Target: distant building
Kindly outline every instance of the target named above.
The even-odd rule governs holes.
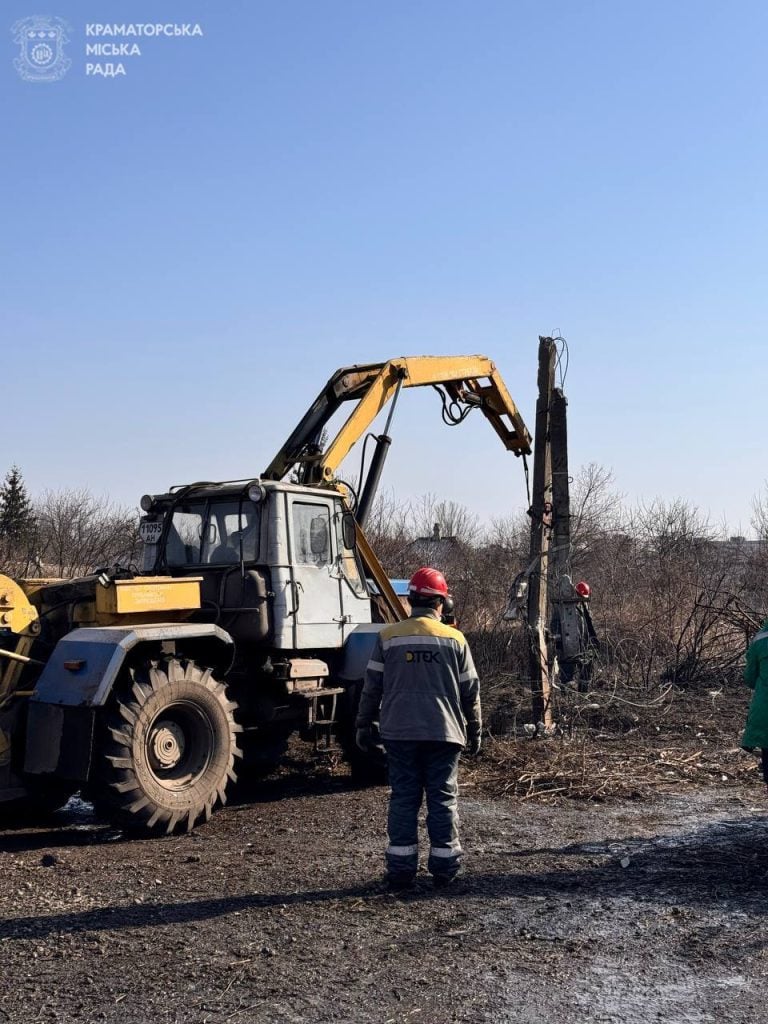
[[[455,536],[442,536],[440,524],[435,522],[431,536],[417,538],[406,546],[405,551],[407,557],[413,560],[414,568],[424,565],[433,567],[449,574],[452,567],[463,554],[463,545]]]

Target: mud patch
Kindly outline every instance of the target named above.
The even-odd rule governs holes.
[[[4,977],[15,979],[0,995],[0,1019],[220,1024],[227,1022],[347,1022],[351,1024],[557,1022],[751,1022],[764,1008],[768,965],[766,903],[768,817],[750,789],[701,790],[605,805],[570,801],[556,807],[486,796],[478,787],[465,787],[461,807],[469,875],[453,889],[435,894],[425,874],[412,893],[395,898],[380,886],[386,789],[356,790],[347,777],[322,776],[269,780],[256,803],[226,809],[198,834],[152,841],[126,839],[97,822],[86,805],[71,803],[51,827],[0,833],[4,882],[0,895],[0,964]]]

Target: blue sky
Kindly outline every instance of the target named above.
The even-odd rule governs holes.
[[[5,424],[0,471],[17,461],[34,493],[46,487],[85,486],[123,502],[189,479],[248,476],[262,470],[335,367],[404,354],[482,352],[495,359],[530,426],[534,420],[537,336],[558,329],[568,338],[571,463],[609,465],[628,499],[683,496],[734,529],[748,527],[751,500],[768,475],[759,454],[765,421],[763,371],[766,360],[766,51],[768,8],[763,3],[647,2],[392,0],[385,5],[341,0],[118,3],[63,0],[46,9],[6,0],[0,81],[3,157],[0,163],[0,297]],[[480,419],[448,433],[433,394],[406,393],[396,416],[386,482],[405,498],[432,490],[489,518],[519,509],[525,501],[521,467]],[[125,59],[126,76],[109,80],[85,75],[85,23],[200,22],[203,38],[138,39],[143,55]],[[71,69],[60,82],[30,84],[16,75],[11,27],[16,19],[39,13],[61,16],[71,25]]]

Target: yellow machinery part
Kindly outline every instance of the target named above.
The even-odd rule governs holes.
[[[322,455],[320,463],[324,480],[330,481],[343,459],[394,394],[400,379],[405,388],[442,384],[451,392],[460,385],[466,385],[466,389],[479,400],[481,408],[506,447],[517,454],[530,453],[530,436],[519,412],[493,362],[484,355],[439,357],[429,356],[396,358],[382,364],[375,376],[365,371],[356,376],[353,367],[341,383],[353,391],[361,384],[368,387],[347,421]],[[488,385],[480,385],[480,379],[488,379]],[[508,417],[508,423],[504,423],[503,416]]]
[[[443,387],[450,398],[479,407],[507,449],[518,455],[531,453],[531,436],[494,363],[483,355],[464,356],[430,356],[400,357],[384,362],[340,368],[331,378],[283,447],[267,468],[264,475],[269,479],[283,479],[296,463],[307,465],[311,471],[303,482],[331,484],[339,466],[355,443],[363,436],[378,415],[399,389],[435,385]],[[354,402],[353,412],[324,451],[307,451],[307,443],[313,440],[343,403]]]
[[[133,578],[115,580],[107,587],[96,585],[95,596],[97,617],[173,611],[195,610],[201,607],[200,590],[201,577],[137,577]]]
[[[10,629],[14,634],[39,633],[38,613],[35,607],[31,604],[22,588],[12,579],[4,575],[0,575],[0,628]]]
[[[264,473],[266,479],[281,480],[298,464],[305,472],[301,482],[336,488],[346,495],[346,489],[336,479],[337,470],[354,445],[366,432],[387,403],[403,388],[440,385],[451,400],[480,408],[506,448],[517,456],[531,453],[531,436],[495,364],[483,355],[464,356],[426,356],[402,357],[383,362],[340,368],[330,379]],[[368,574],[374,578],[394,621],[403,617],[404,612],[389,583],[386,573],[358,527],[358,547]],[[315,442],[328,422],[346,402],[354,403],[352,412],[331,442],[322,451]]]
[[[8,629],[18,638],[14,648],[8,648],[15,654],[26,658],[34,640],[40,631],[40,623],[37,609],[32,605],[22,587],[12,579],[4,575],[0,575],[0,629]],[[24,661],[0,658],[0,706],[14,692],[24,666]],[[0,750],[0,761],[3,756]],[[3,742],[0,737],[0,747]]]

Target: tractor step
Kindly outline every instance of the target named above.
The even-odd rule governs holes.
[[[338,687],[336,688],[321,688],[299,692],[295,695],[310,700],[315,700],[319,698],[334,696],[337,696],[345,692],[344,688]]]
[[[314,751],[326,753],[337,752],[341,749],[334,741],[334,729],[338,724],[336,716],[337,697],[345,692],[344,687],[326,687],[302,692],[300,696],[309,701],[307,727],[314,739]],[[327,699],[329,703],[320,711],[319,702]]]

